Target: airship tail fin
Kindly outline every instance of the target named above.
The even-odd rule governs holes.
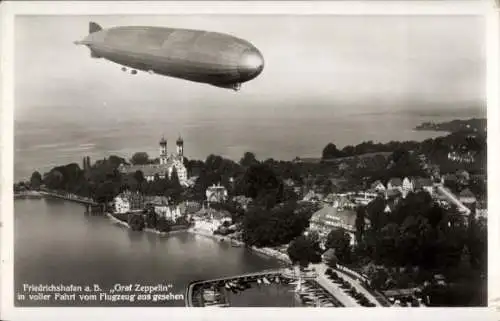
[[[90,22],[89,25],[89,32],[90,34],[102,30],[102,27],[98,24],[94,22]]]

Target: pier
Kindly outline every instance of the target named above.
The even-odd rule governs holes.
[[[71,201],[79,203],[90,206],[100,206],[101,204],[97,202],[90,198],[79,196],[71,193],[55,191],[45,190],[41,190],[37,191],[33,190],[29,190],[27,191],[23,191],[14,193],[14,198],[41,197],[51,197]]]
[[[43,196],[51,197],[76,202],[81,204],[95,206],[100,204],[96,202],[93,199],[76,195],[71,193],[63,192],[59,192],[47,190],[42,190],[38,192]]]

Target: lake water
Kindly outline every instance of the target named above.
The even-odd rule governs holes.
[[[159,157],[159,149],[158,142],[163,134],[167,138],[169,152],[175,151],[175,144],[178,134],[182,134],[184,141],[184,153],[187,158],[205,160],[209,154],[221,155],[238,161],[246,151],[254,152],[258,159],[264,160],[268,158],[291,160],[297,156],[304,157],[320,157],[323,149],[329,142],[333,142],[340,148],[349,144],[355,145],[363,141],[386,142],[393,140],[422,140],[443,135],[443,133],[412,130],[416,125],[428,121],[447,121],[459,118],[481,117],[481,110],[452,111],[428,113],[415,111],[402,111],[386,113],[360,113],[316,108],[307,114],[302,111],[270,116],[226,117],[218,114],[216,109],[210,109],[212,113],[197,117],[172,118],[167,115],[145,114],[140,118],[132,118],[125,120],[95,119],[82,119],[78,117],[43,117],[39,115],[35,118],[14,121],[14,180],[29,178],[34,169],[43,173],[55,166],[76,162],[81,165],[83,157],[90,156],[92,161],[113,155],[129,158],[137,151],[145,151],[152,157]]]
[[[119,283],[126,285],[138,283],[153,286],[159,284],[172,285],[171,294],[184,294],[189,282],[281,267],[281,263],[268,257],[212,239],[184,232],[162,237],[152,233],[134,232],[120,225],[113,224],[107,217],[85,215],[83,206],[65,201],[52,199],[15,200],[14,265],[15,292],[23,293],[23,284],[38,285],[91,285],[96,284],[103,289],[108,289]],[[235,304],[239,306],[285,306],[292,305],[289,295],[281,296],[273,296],[274,291],[253,293],[245,294],[244,302],[239,298],[235,299]],[[75,306],[75,301],[51,301],[15,301],[24,306]],[[124,305],[185,306],[185,301],[180,299],[161,302],[105,303],[109,305]],[[79,302],[78,305],[98,306],[102,304],[95,301]]]

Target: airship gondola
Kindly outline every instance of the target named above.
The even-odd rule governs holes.
[[[103,58],[121,65],[131,69],[134,75],[139,70],[152,74],[156,74],[195,82],[204,83],[223,88],[238,90],[243,82],[247,82],[255,78],[262,72],[264,65],[264,60],[260,51],[248,41],[227,34],[198,30],[143,26],[123,26],[104,29],[96,23],[89,22],[89,35],[84,39],[74,43],[87,46],[90,50],[92,58]]]

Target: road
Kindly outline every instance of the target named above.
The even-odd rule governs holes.
[[[458,207],[461,212],[464,212],[464,214],[469,215],[471,212],[471,210],[464,205],[456,196],[441,185],[440,185],[438,186],[437,187],[438,191],[445,195],[446,197]]]
[[[360,306],[355,299],[351,297],[346,293],[336,284],[330,280],[326,277],[325,272],[327,268],[325,264],[319,263],[321,264],[313,264],[314,268],[318,274],[316,281],[336,298],[346,307],[358,307]]]
[[[374,296],[355,279],[350,276],[349,274],[345,273],[340,270],[336,269],[335,271],[345,280],[349,282],[356,290],[358,292],[363,294],[370,302],[374,304],[378,307],[381,307],[382,305]]]

